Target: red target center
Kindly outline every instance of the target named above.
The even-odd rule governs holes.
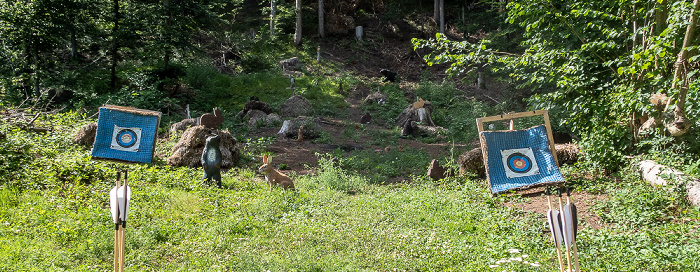
[[[526,162],[522,159],[515,159],[513,163],[516,168],[522,168],[526,167]]]
[[[126,143],[131,142],[132,138],[132,136],[130,134],[126,133],[121,136],[121,141]]]

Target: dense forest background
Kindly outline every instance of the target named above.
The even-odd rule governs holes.
[[[205,111],[216,105],[216,98],[223,95],[245,101],[247,95],[216,84],[221,78],[275,72],[280,59],[297,55],[313,59],[317,44],[353,35],[355,27],[379,21],[380,26],[410,25],[416,32],[406,31],[385,39],[403,40],[413,38],[413,46],[429,66],[445,68],[454,82],[475,82],[483,74],[517,88],[529,108],[550,110],[559,122],[554,128],[577,138],[588,158],[614,171],[626,155],[652,153],[664,158],[673,157],[676,164],[692,164],[698,153],[697,134],[698,98],[696,69],[697,65],[696,4],[686,1],[444,1],[440,10],[440,1],[363,0],[345,1],[299,1],[300,10],[295,1],[179,0],[19,0],[0,2],[0,94],[4,107],[27,105],[92,111],[103,103],[124,104],[163,111],[174,118],[180,118],[187,104],[194,110]],[[303,24],[296,28],[297,9]],[[302,33],[303,42],[294,38],[297,31]],[[323,3],[323,13],[318,13],[319,3]],[[439,10],[445,11],[441,24]]]

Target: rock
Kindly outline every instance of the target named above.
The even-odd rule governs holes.
[[[169,131],[169,135],[174,135],[180,132],[180,131],[184,131],[188,128],[197,124],[197,118],[190,118],[186,119],[183,119],[182,121],[175,123],[170,127]]]
[[[479,177],[484,178],[486,177],[483,158],[482,152],[480,148],[475,148],[460,155],[457,161],[460,166],[460,174],[464,175],[468,173],[472,173],[477,175]]]
[[[291,57],[293,58],[286,59],[279,62],[279,66],[283,69],[282,70],[286,72],[291,71],[301,71],[302,65],[298,57]]]
[[[265,122],[266,126],[273,125],[277,125],[282,123],[283,121],[281,117],[277,114],[275,113],[271,113],[270,115],[269,113],[265,119]]]
[[[265,114],[269,114],[273,112],[273,110],[269,104],[264,102],[262,102],[255,100],[251,100],[247,102],[246,103],[243,108],[243,115],[245,115],[248,111],[253,110],[259,110],[265,113]]]
[[[454,172],[450,169],[440,166],[439,161],[435,159],[433,159],[428,170],[428,174],[426,174],[434,180],[438,180],[443,179],[450,176],[454,176]]]
[[[85,125],[74,135],[72,139],[73,143],[80,145],[89,147],[93,146],[96,134],[97,124],[98,123],[89,123]]]
[[[282,118],[275,113],[267,114],[259,110],[251,110],[244,116],[242,118],[244,121],[247,120],[249,128],[254,128],[258,126],[267,126],[278,125],[282,123]]]
[[[308,100],[303,97],[299,95],[293,95],[288,99],[284,102],[279,111],[279,115],[283,117],[288,117],[309,116],[313,114],[313,108],[311,104]]]
[[[277,134],[280,137],[293,138],[298,137],[299,128],[303,126],[302,131],[304,139],[312,139],[320,137],[321,130],[320,121],[316,118],[302,116],[297,118],[284,121],[280,130]]]
[[[187,129],[172,150],[172,155],[167,159],[167,164],[173,166],[185,166],[194,168],[201,167],[201,158],[206,142],[207,136],[214,134],[219,136],[220,140],[219,145],[222,157],[221,168],[231,168],[239,161],[241,156],[240,151],[236,145],[236,141],[228,131],[224,130],[219,130],[208,128],[204,126],[194,126]]]
[[[254,128],[259,125],[263,127],[266,123],[267,114],[262,111],[258,110],[251,110],[249,111],[248,111],[244,118],[248,123],[248,127],[250,128]]]

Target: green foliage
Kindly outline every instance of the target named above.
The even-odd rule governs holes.
[[[320,158],[318,162],[319,173],[311,182],[302,183],[306,186],[301,188],[306,191],[327,190],[334,190],[344,192],[356,192],[366,190],[368,185],[367,179],[361,176],[353,174],[339,167],[332,159],[332,155],[321,156],[321,154],[317,154]]]
[[[489,40],[453,42],[438,34],[435,39],[425,40],[413,39],[414,48],[428,48],[433,51],[425,57],[428,65],[450,63],[449,73],[457,75],[466,75],[486,66],[493,72],[507,71],[513,79],[524,87],[539,89],[542,94],[533,96],[528,102],[533,109],[547,109],[567,122],[559,126],[581,136],[588,158],[611,170],[615,170],[621,161],[621,157],[634,150],[633,132],[626,127],[632,116],[656,113],[648,101],[651,94],[666,93],[670,96],[675,96],[678,90],[671,90],[673,65],[680,49],[677,45],[682,43],[691,5],[684,1],[670,3],[654,1],[639,3],[619,1],[552,2],[510,1],[507,6],[509,23],[522,27],[524,53],[515,54],[505,53],[491,46]],[[646,22],[637,29],[629,29],[633,22]],[[697,104],[697,96],[688,97],[689,104]],[[691,77],[690,86],[694,86],[695,78]],[[663,19],[667,10],[668,21]],[[519,52],[518,47],[509,50]]]
[[[425,171],[431,160],[423,150],[416,150],[407,148],[402,152],[394,148],[386,152],[382,150],[377,151],[373,150],[365,150],[353,152],[351,157],[344,158],[341,162],[342,166],[350,170],[355,171],[368,176],[372,183],[379,184],[386,184],[389,178],[403,176],[407,176],[413,173]],[[381,157],[376,154],[381,152]]]

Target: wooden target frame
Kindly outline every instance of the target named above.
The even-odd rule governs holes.
[[[534,187],[563,183],[564,179],[558,169],[559,165],[553,138],[549,116],[546,110],[531,111],[476,118],[476,121],[487,178],[491,192],[495,194],[515,190],[521,190]],[[540,171],[525,175],[506,176],[505,164],[507,160],[501,157],[501,153],[507,154],[509,150],[527,149],[533,149],[537,155],[532,158],[540,167]],[[515,130],[515,119],[542,116],[545,124],[524,130]],[[486,122],[508,121],[509,126],[508,130],[485,130],[483,126]],[[502,146],[495,142],[494,137],[508,143]],[[537,139],[533,140],[529,139],[533,134]],[[511,139],[509,135],[514,135]]]

